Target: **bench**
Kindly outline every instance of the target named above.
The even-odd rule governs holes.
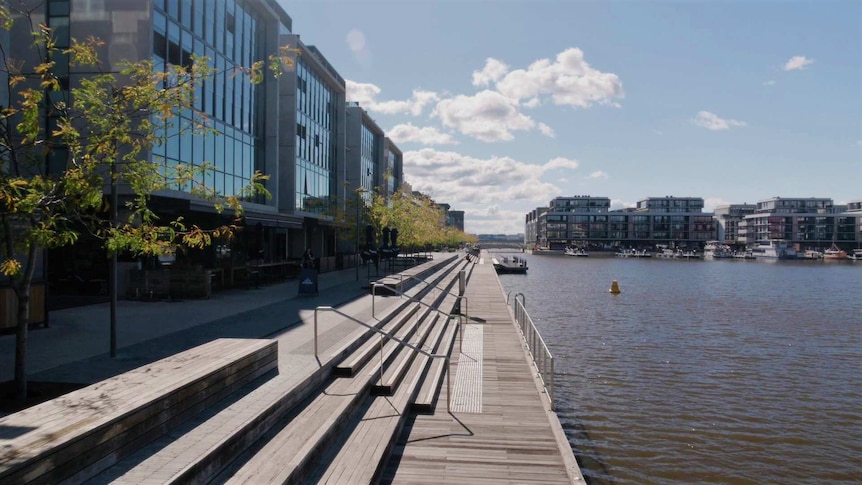
[[[176,425],[223,398],[240,387],[277,368],[277,340],[219,339],[127,372],[0,419],[0,483],[55,483],[65,480],[76,482],[85,480],[130,454]]]

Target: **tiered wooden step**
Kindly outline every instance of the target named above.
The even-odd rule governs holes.
[[[373,399],[337,454],[333,457],[329,454],[323,455],[317,464],[319,469],[304,479],[310,483],[331,484],[343,484],[374,483],[384,468],[386,459],[392,448],[409,411],[410,403],[415,396],[422,378],[422,372],[426,363],[423,359],[415,359],[411,364],[404,382],[399,385],[392,396],[378,396]],[[411,353],[415,352],[406,348]]]
[[[422,356],[427,361],[427,369],[423,379],[421,387],[412,405],[411,409],[416,412],[431,412],[435,403],[444,378],[446,374],[449,370],[446,366],[446,361],[442,359],[432,359]],[[433,349],[434,354],[450,355],[455,335],[460,330],[458,327],[459,323],[454,319],[445,329],[445,333]]]
[[[277,367],[277,342],[272,340],[219,339],[0,419],[0,450],[0,482],[12,484],[33,482],[42,483],[56,483],[65,480],[80,482],[106,468],[171,427]]]
[[[265,442],[238,459],[236,464],[223,472],[215,481],[233,484],[282,483],[303,483],[307,481],[308,470],[314,463],[315,458],[325,451],[344,432],[349,431],[349,424],[357,413],[362,413],[372,401],[369,392],[372,383],[377,382],[383,367],[385,376],[393,363],[401,362],[404,354],[413,353],[410,349],[390,340],[385,341],[382,351],[375,336],[371,336],[371,356],[349,357],[350,362],[362,362],[362,368],[344,365],[351,370],[343,373],[346,377],[338,378],[310,402],[297,414],[284,422],[261,440]],[[406,341],[415,331],[426,336],[438,319],[436,314],[430,314],[420,321],[403,324],[393,335]],[[425,336],[420,336],[418,342],[420,346]],[[356,353],[366,353],[368,349],[364,348]],[[412,312],[409,320],[414,318]]]
[[[359,348],[341,362],[335,366],[334,371],[335,375],[347,377],[352,376],[374,356],[378,355],[380,351],[380,345],[379,334],[375,333]],[[420,308],[419,304],[413,303],[409,303],[407,311],[401,313],[397,319],[383,329],[386,333],[394,335],[404,335],[410,332],[402,332],[402,329],[412,330],[418,322],[418,312]]]
[[[417,351],[404,347],[404,366],[409,368],[403,375],[404,381],[394,389],[391,396],[380,396],[373,398],[340,449],[334,449],[318,458],[316,468],[303,481],[326,484],[374,483],[379,477],[409,412],[411,404],[421,390],[426,368],[431,360],[444,362],[443,369],[445,373],[445,359],[433,359],[423,354],[415,358]],[[434,352],[451,349],[457,327],[457,319],[435,318],[436,328],[428,331],[437,335],[443,334],[443,340],[431,343]],[[443,309],[451,309],[458,298],[446,291],[449,285],[442,287],[444,292],[436,303]],[[384,384],[387,375],[402,371],[390,367],[383,376]]]
[[[292,383],[284,376],[277,376],[257,388],[238,391],[234,396],[179,426],[144,450],[93,478],[89,483],[184,483],[208,481],[223,470],[239,455],[294,409],[315,389],[320,387],[330,378],[334,364],[356,349],[363,342],[354,337],[335,346],[320,357],[321,368],[299,384]],[[430,261],[423,266],[422,274],[435,281],[448,277],[457,261],[453,259]],[[413,310],[409,298],[404,300],[377,315],[375,325],[382,328]],[[330,403],[334,410],[354,407],[355,399],[350,397],[352,390],[334,387],[328,391],[345,394],[341,403]],[[410,295],[421,297],[429,291],[425,288],[417,286],[407,290]],[[340,417],[332,420],[334,427],[332,432],[338,432],[337,423]]]

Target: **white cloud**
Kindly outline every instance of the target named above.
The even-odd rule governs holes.
[[[599,170],[600,171],[595,171],[589,174],[586,178],[589,179],[606,179],[609,177],[607,173]]]
[[[434,92],[417,89],[413,91],[411,98],[404,100],[377,101],[377,97],[382,90],[372,83],[360,83],[346,79],[346,96],[348,101],[353,101],[358,103],[367,110],[387,114],[410,114],[414,116],[421,115],[425,107],[439,100],[439,96]]]
[[[715,209],[717,207],[729,205],[732,203],[719,197],[709,197],[704,200],[704,211],[709,212],[713,212]]]
[[[785,71],[798,70],[803,70],[807,66],[814,63],[814,59],[810,59],[803,56],[794,56],[786,62],[783,68]]]
[[[542,134],[546,136],[551,138],[555,138],[555,133],[553,129],[549,126],[544,123],[540,123],[539,122],[538,127]]]
[[[435,145],[456,144],[458,143],[450,134],[444,133],[433,127],[417,127],[410,123],[405,124],[400,124],[395,126],[386,132],[389,137],[397,143],[419,143],[425,145]]]
[[[479,87],[483,87],[487,86],[493,82],[497,82],[501,78],[508,72],[509,68],[507,65],[500,61],[492,58],[487,58],[485,67],[480,71],[474,71],[472,85]]]
[[[534,108],[540,105],[542,101],[537,97],[535,97],[530,99],[523,103],[521,104],[525,107],[530,108]]]
[[[776,81],[774,80],[770,80],[763,82],[762,85],[767,86],[771,86],[776,84]]]
[[[468,207],[485,207],[505,201],[529,201],[525,206],[533,207],[547,203],[550,194],[562,193],[556,184],[542,180],[543,176],[556,169],[577,169],[578,161],[562,158],[555,158],[543,164],[532,164],[505,157],[477,158],[455,152],[425,148],[420,150],[404,152],[404,173],[410,184],[417,190],[424,192],[433,190],[435,199],[449,203],[466,211]]]
[[[367,107],[376,103],[375,98],[381,92],[380,88],[373,84],[369,83],[360,83],[349,80],[346,80],[346,100],[356,102],[367,108]]]
[[[743,127],[747,125],[746,122],[733,119],[724,119],[719,117],[715,114],[707,111],[700,111],[695,119],[691,120],[694,124],[712,131],[727,130],[733,127]]]
[[[569,48],[557,55],[555,61],[544,59],[538,60],[525,69],[520,69],[509,72],[496,83],[496,89],[505,96],[516,100],[525,99],[533,99],[539,96],[549,96],[555,104],[587,108],[597,103],[616,105],[615,99],[624,97],[621,81],[616,74],[601,72],[591,67],[584,59],[583,52],[577,48]]]
[[[545,171],[556,169],[567,169],[576,170],[579,166],[579,162],[575,160],[562,157],[557,157],[547,162],[544,166]]]
[[[618,210],[632,207],[636,207],[636,202],[630,202],[624,201],[620,199],[611,199],[611,205],[610,210]]]
[[[432,116],[439,117],[444,126],[455,129],[464,134],[486,142],[507,141],[513,139],[512,131],[527,130],[533,129],[536,125],[535,121],[518,111],[517,103],[494,91],[484,90],[473,96],[458,95],[453,98],[441,100],[437,104]]]

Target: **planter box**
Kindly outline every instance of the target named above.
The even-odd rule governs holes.
[[[18,306],[17,299],[14,292],[11,288],[0,288],[0,331],[15,328],[17,324],[17,316]],[[44,322],[46,317],[45,308],[45,283],[31,283],[29,309],[30,312],[29,319],[30,324]]]

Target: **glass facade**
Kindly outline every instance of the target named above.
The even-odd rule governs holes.
[[[169,73],[173,66],[191,67],[194,56],[207,58],[215,73],[198,88],[195,94],[195,108],[199,113],[188,111],[180,112],[162,129],[167,141],[153,148],[154,159],[164,161],[166,169],[181,163],[197,166],[208,163],[215,169],[201,175],[199,182],[221,194],[236,194],[249,184],[255,170],[263,171],[263,132],[260,121],[263,117],[262,86],[253,84],[239,69],[265,57],[262,47],[263,21],[244,2],[232,0],[155,0],[153,14],[153,52],[154,70]],[[193,132],[194,122],[204,118],[212,132],[206,134]],[[176,187],[185,191],[189,187]]]
[[[369,192],[374,189],[375,175],[375,154],[378,153],[378,146],[380,141],[380,137],[375,135],[364,123],[361,127],[361,140],[360,157],[361,161],[360,172],[360,187]]]
[[[297,88],[296,165],[296,177],[295,198],[296,210],[315,213],[328,213],[331,202],[331,195],[335,194],[336,175],[337,123],[336,106],[337,94],[299,57],[296,63]]]
[[[396,171],[397,158],[395,152],[389,151],[386,162],[386,182],[387,194],[392,195],[396,190],[398,182],[396,179]]]

